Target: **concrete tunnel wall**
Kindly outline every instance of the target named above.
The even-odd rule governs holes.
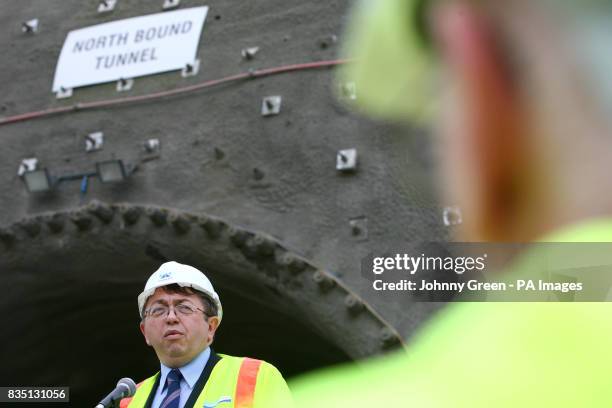
[[[64,114],[0,126],[0,272],[5,283],[1,309],[8,312],[12,331],[2,334],[4,364],[0,378],[16,377],[20,383],[71,384],[77,402],[89,403],[109,390],[121,375],[141,379],[153,371],[158,362],[139,337],[135,300],[149,274],[166,258],[187,262],[206,270],[220,291],[227,314],[216,341],[217,351],[266,358],[290,375],[321,366],[380,353],[406,340],[436,307],[405,296],[385,297],[373,292],[360,262],[369,255],[447,238],[441,208],[430,188],[432,172],[428,142],[423,132],[374,123],[353,114],[334,98],[333,69],[318,69],[259,78],[154,101]],[[161,11],[162,1],[120,0],[112,14],[97,14],[97,3],[72,0],[1,2],[0,7],[0,48],[2,52],[0,118],[55,107],[168,90],[255,69],[336,58],[350,1],[308,2],[272,0],[247,3],[235,1],[181,1],[181,9],[205,4],[211,7],[199,45],[200,73],[185,79],[175,72],[136,78],[132,91],[117,94],[114,83],[75,89],[72,98],[59,100],[50,92],[55,65],[66,34],[72,29]],[[16,172],[21,160],[33,156],[55,176],[92,171],[96,162],[116,158],[139,167],[127,181],[105,185],[92,176],[86,194],[79,193],[79,181],[62,181],[52,193],[29,194]],[[358,169],[347,174],[334,168],[338,149],[357,148]],[[281,94],[283,100],[280,115],[263,118],[260,113],[262,97]],[[86,154],[84,136],[94,131],[105,132],[103,150]],[[21,22],[38,17],[40,32],[28,35],[21,32]],[[152,137],[161,141],[160,155],[147,155],[142,144]],[[261,47],[253,60],[242,59],[241,49],[253,46]]]

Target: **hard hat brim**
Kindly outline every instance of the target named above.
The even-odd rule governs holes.
[[[177,284],[182,287],[189,287],[193,289],[203,293],[210,297],[216,305],[218,310],[217,316],[221,322],[223,312],[222,311],[222,307],[217,295],[212,293],[198,285],[190,284],[192,283],[174,282],[167,282],[169,283],[152,288],[146,290],[140,293],[138,297],[138,303],[139,307],[140,317],[143,318],[144,311],[144,307],[149,297],[152,296],[156,289],[165,286],[172,284]]]

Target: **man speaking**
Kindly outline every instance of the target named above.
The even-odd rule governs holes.
[[[195,268],[175,262],[167,262],[151,275],[138,299],[138,305],[141,318],[140,328],[147,344],[154,349],[160,362],[160,371],[139,384],[134,397],[123,399],[119,407],[142,408],[178,408],[205,407],[212,408],[218,405],[224,408],[262,408],[270,406],[289,407],[293,404],[285,381],[279,371],[269,363],[260,360],[216,354],[211,348],[215,333],[222,319],[222,308],[220,300],[211,283],[204,274]]]

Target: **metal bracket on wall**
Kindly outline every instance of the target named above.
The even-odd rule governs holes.
[[[261,109],[261,116],[267,116],[278,115],[280,112],[282,100],[282,97],[277,95],[278,96],[270,96],[263,98]]]
[[[21,27],[23,33],[27,33],[31,34],[36,33],[39,31],[39,20],[36,18],[23,22]]]
[[[340,85],[340,94],[343,99],[353,101],[357,99],[357,93],[356,86],[355,82],[347,82]]]
[[[336,170],[343,172],[348,172],[355,171],[357,166],[357,151],[354,147],[350,149],[344,149],[337,152],[336,163]]]
[[[124,78],[120,78],[117,82],[116,88],[117,92],[122,92],[131,90],[133,86],[134,82],[134,80],[130,78],[126,79]]]
[[[161,147],[159,139],[154,138],[156,139],[149,139],[144,142],[144,147],[146,152],[149,153],[159,153]]]
[[[116,6],[117,0],[100,0],[100,2],[97,9],[98,13],[106,13],[111,11],[114,10],[115,6]]]
[[[250,60],[254,58],[256,53],[259,51],[259,47],[255,46],[256,47],[250,47],[242,49],[241,52],[242,57],[247,60]]]
[[[193,62],[189,63],[187,63],[183,69],[182,68],[181,75],[183,77],[188,77],[197,75],[199,71],[200,64],[200,60],[196,58]]]
[[[103,132],[95,132],[85,136],[85,152],[92,152],[97,151],[102,149],[104,141],[104,136]]]
[[[163,10],[170,10],[179,7],[180,3],[180,0],[165,0],[162,7]]]
[[[22,176],[27,172],[35,171],[37,169],[38,163],[38,159],[36,158],[26,158],[21,160],[21,162],[18,168],[18,176]]]
[[[60,87],[58,91],[56,93],[56,99],[64,99],[72,97],[73,93],[73,89],[71,88]]]
[[[159,158],[161,153],[161,144],[160,140],[156,138],[146,140],[143,144],[144,150],[141,155],[140,161],[143,162],[153,160]]]
[[[368,228],[367,217],[362,216],[360,217],[353,218],[349,220],[350,230],[351,228],[351,235],[355,241],[368,241]]]

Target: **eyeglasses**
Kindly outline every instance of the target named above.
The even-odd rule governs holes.
[[[181,303],[173,306],[176,316],[188,316],[193,315],[197,310],[201,311],[205,315],[207,315],[205,311],[193,305],[186,303]],[[155,318],[160,318],[167,317],[170,312],[170,307],[165,305],[156,305],[147,310],[144,311],[144,316]]]

